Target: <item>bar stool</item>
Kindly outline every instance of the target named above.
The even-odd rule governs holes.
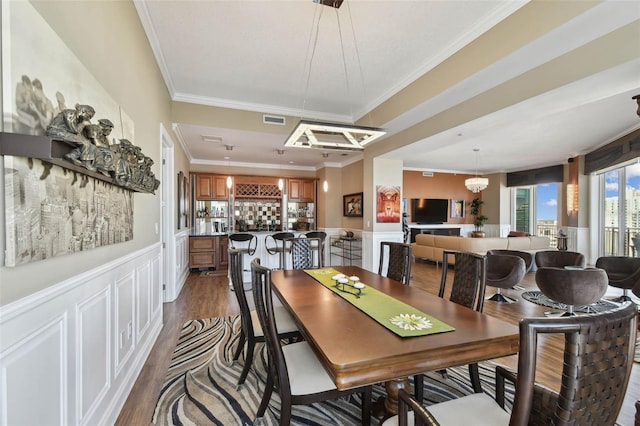
[[[312,244],[312,251],[317,252],[318,258],[318,267],[324,267],[325,251],[325,243],[327,235],[326,232],[320,231],[310,231],[305,234],[305,237],[310,238],[318,238],[320,241],[319,248],[316,244]]]
[[[250,271],[250,269],[243,269],[244,259],[244,255],[252,256],[255,254],[257,247],[257,239],[256,235],[248,233],[234,233],[229,236],[229,247],[239,252],[240,254],[240,269],[243,273],[243,277],[245,271]],[[244,290],[251,290],[250,286]]]
[[[285,260],[284,255],[286,251],[286,240],[296,236],[291,232],[280,232],[278,233],[270,234],[265,237],[265,248],[268,254],[273,255],[279,255],[279,269],[283,269],[285,265]]]

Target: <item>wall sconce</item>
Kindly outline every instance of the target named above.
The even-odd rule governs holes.
[[[576,213],[578,210],[578,188],[577,184],[567,184],[567,214],[570,215]]]

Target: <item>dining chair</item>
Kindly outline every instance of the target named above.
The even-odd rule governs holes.
[[[292,232],[277,232],[279,233],[269,234],[265,237],[265,248],[268,254],[273,255],[278,255],[279,267],[281,269],[286,267],[285,253],[287,252],[288,248],[285,240],[287,240],[296,237]]]
[[[304,234],[308,238],[320,238],[320,246],[318,247],[312,246],[313,250],[317,252],[320,267],[324,266],[325,258],[325,248],[327,233],[323,231],[311,231]]]
[[[322,266],[320,258],[316,259],[314,247],[320,247],[321,242],[319,238],[298,237],[296,238],[292,238],[285,240],[285,244],[288,244],[288,249],[285,258],[290,257],[291,259],[290,264],[292,269],[303,269],[318,268]]]
[[[629,290],[631,290],[640,283],[640,257],[610,256],[604,256],[597,259],[594,267],[604,269],[607,275],[609,286],[615,287],[623,290],[623,294],[619,297],[610,300],[619,303],[630,301]]]
[[[354,393],[360,393],[362,400],[362,425],[370,425],[371,419],[371,395],[372,389],[370,385],[346,390],[338,390],[312,349],[306,341],[292,343],[283,346],[278,333],[279,329],[275,317],[272,296],[271,270],[260,265],[260,258],[255,258],[251,263],[253,293],[259,319],[264,331],[268,355],[268,369],[267,380],[263,396],[257,412],[257,420],[263,417],[269,403],[274,390],[280,395],[281,404],[279,424],[288,426],[291,421],[292,405],[304,405],[350,395]]]
[[[614,425],[623,403],[632,367],[635,342],[636,308],[631,302],[612,311],[578,317],[526,318],[520,321],[520,349],[516,374],[501,366],[496,366],[496,400],[485,394],[475,394],[425,407],[404,390],[399,391],[399,411],[397,415],[384,422],[383,426],[423,424],[428,425],[506,425],[515,426],[553,424],[558,425]],[[537,343],[541,334],[555,334],[564,337],[564,354],[557,360],[562,366],[559,391],[535,383],[536,362],[538,358]],[[505,397],[505,379],[515,384],[513,407],[510,414],[504,411]]]
[[[409,285],[411,276],[411,267],[413,258],[410,244],[395,242],[382,241],[380,244],[380,252],[378,273],[384,276],[400,282],[405,285]]]
[[[243,251],[237,249],[229,248],[229,267],[232,284],[240,310],[241,324],[240,335],[238,341],[238,346],[233,357],[233,362],[237,361],[245,346],[246,341],[247,348],[244,366],[238,381],[238,386],[243,384],[247,376],[253,361],[253,357],[256,343],[265,342],[264,333],[258,318],[256,310],[251,310],[243,287],[242,264]],[[283,339],[290,340],[294,338],[301,338],[301,334],[294,321],[284,307],[278,305],[274,310],[279,336]]]
[[[486,286],[487,264],[487,257],[476,253],[451,251],[445,250],[443,254],[443,268],[438,296],[444,299],[447,292],[448,260],[448,256],[453,256],[455,261],[453,265],[453,280],[449,290],[449,300],[453,302],[482,313]],[[474,392],[482,392],[479,371],[477,363],[469,364],[469,371],[470,379]],[[414,382],[415,394],[417,401],[423,402],[423,375],[414,375]],[[442,373],[447,374],[443,369]]]

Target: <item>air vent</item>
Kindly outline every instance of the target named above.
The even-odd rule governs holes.
[[[204,142],[211,143],[221,143],[223,139],[219,136],[206,135],[202,135],[202,139]]]
[[[286,123],[285,117],[279,116],[267,115],[263,115],[263,122],[264,124],[285,125]]]
[[[434,173],[432,172],[422,172],[422,176],[425,177],[433,177],[434,175]]]

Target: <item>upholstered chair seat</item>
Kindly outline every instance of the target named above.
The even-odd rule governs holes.
[[[607,290],[608,281],[606,272],[602,269],[597,268],[577,269],[570,269],[555,267],[541,267],[536,272],[536,282],[541,292],[552,300],[567,305],[567,311],[563,316],[574,316],[574,306],[584,306],[592,304],[600,300]]]
[[[609,285],[623,290],[623,295],[612,301],[620,302],[631,301],[629,294],[629,290],[631,290],[640,283],[640,258],[636,257],[612,256],[605,256],[597,259],[595,267],[605,270],[608,277]]]
[[[488,299],[490,300],[500,302],[514,303],[516,300],[503,295],[500,290],[511,288],[518,284],[524,277],[526,273],[526,267],[525,262],[522,257],[518,256],[498,254],[487,254],[487,268],[486,285],[497,289],[495,294]]]

